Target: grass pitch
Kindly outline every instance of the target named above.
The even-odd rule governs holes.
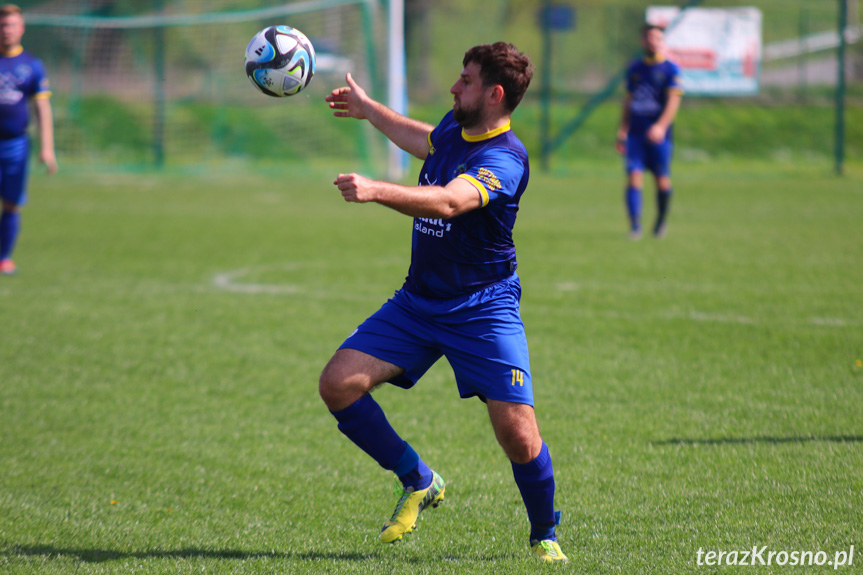
[[[381,546],[376,534],[395,504],[391,477],[340,435],[315,390],[319,370],[346,335],[399,287],[408,267],[410,220],[379,206],[345,204],[331,184],[333,173],[272,176],[34,175],[17,256],[19,276],[0,280],[0,572],[13,574],[354,573],[533,573],[541,569],[527,553],[527,520],[507,462],[495,443],[481,402],[459,400],[449,367],[442,361],[410,392],[384,386],[375,394],[396,428],[448,482],[445,504],[422,515],[419,530],[397,545]],[[562,546],[577,573],[697,573],[712,569],[698,564],[698,551],[823,551],[829,558],[856,545],[854,564],[836,570],[858,573],[863,565],[863,416],[863,177],[858,171],[840,180],[825,171],[736,164],[710,168],[678,167],[669,235],[665,240],[626,240],[619,168],[574,168],[570,174],[534,175],[520,213],[516,233],[540,424],[555,461]],[[827,572],[832,566],[803,568],[773,564],[770,573]],[[648,221],[653,215],[650,189],[646,200]]]

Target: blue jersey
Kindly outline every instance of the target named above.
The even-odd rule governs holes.
[[[629,132],[638,135],[646,133],[650,126],[659,119],[667,103],[669,93],[676,91],[682,93],[681,71],[678,65],[671,61],[660,57],[655,59],[646,58],[632,62],[626,73],[627,91],[632,97],[629,105],[630,119]],[[672,131],[670,126],[667,137],[671,138]]]
[[[27,52],[19,49],[15,54],[8,56],[0,56],[0,140],[8,140],[25,135],[29,119],[28,99],[35,97],[50,97],[50,92],[48,80],[42,62]]]
[[[449,219],[414,218],[411,264],[404,288],[412,293],[431,298],[451,298],[473,293],[512,276],[517,264],[512,234],[520,199],[528,183],[529,165],[525,147],[512,131],[509,124],[481,136],[468,136],[453,118],[451,110],[429,135],[430,150],[419,176],[419,184],[445,186],[456,177],[463,178],[475,186],[482,199],[482,207]]]

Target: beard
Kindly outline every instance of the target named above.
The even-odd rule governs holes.
[[[482,122],[483,112],[482,106],[479,105],[472,108],[467,108],[460,106],[453,109],[453,118],[463,129],[469,129],[477,126]]]

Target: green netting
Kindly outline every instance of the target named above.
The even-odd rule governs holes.
[[[387,47],[374,39],[385,37],[375,3],[357,0],[321,0],[239,10],[236,3],[190,1],[165,3],[162,9],[153,10],[154,2],[50,2],[26,8],[27,28],[24,45],[45,60],[52,84],[58,152],[67,163],[121,166],[158,165],[224,166],[226,162],[252,160],[263,165],[293,163],[307,166],[338,158],[347,165],[370,166],[384,153],[383,142],[359,122],[334,121],[322,98],[335,86],[341,84],[348,70],[371,91],[380,95],[385,80],[382,67],[375,65]],[[282,99],[268,97],[255,90],[243,73],[244,48],[256,31],[273,24],[288,24],[308,34],[318,51],[316,76],[302,94]],[[223,6],[235,9],[222,12],[215,11]]]
[[[69,0],[20,2],[29,20],[24,46],[44,59],[53,83],[58,155],[65,166],[181,166],[220,167],[237,164],[331,166],[379,173],[386,169],[386,144],[366,122],[334,121],[322,99],[350,71],[380,99],[386,100],[387,65],[386,26],[387,0],[326,0],[291,2],[264,0]],[[473,45],[501,40],[513,42],[537,63],[537,76],[515,118],[519,132],[535,159],[541,158],[542,82],[550,87],[550,139],[556,139],[555,159],[607,157],[619,112],[619,85],[572,134],[567,129],[596,95],[602,93],[639,49],[638,30],[649,2],[641,0],[584,0],[565,2],[577,9],[573,29],[552,34],[550,60],[545,60],[538,12],[547,0],[406,0],[407,85],[412,114],[434,124],[450,106],[448,90],[459,73],[464,52]],[[799,55],[763,60],[761,93],[753,97],[724,99],[685,98],[678,135],[679,150],[694,158],[725,154],[771,154],[789,149],[792,154],[832,155],[836,60],[834,48],[813,50],[806,39],[836,32],[837,0],[703,0],[702,7],[757,6],[762,12],[765,55],[769,46],[800,42]],[[311,37],[318,51],[318,76],[301,95],[282,100],[264,97],[248,83],[241,66],[246,43],[259,29],[279,22],[297,27]],[[849,48],[848,85],[849,104],[859,110],[863,95],[863,41]],[[760,128],[801,136],[773,141],[768,133],[742,141],[734,135],[749,131],[755,117]],[[853,154],[861,154],[860,129],[849,121],[848,142]],[[859,33],[861,14],[853,9],[848,23]],[[687,0],[656,3],[683,6]]]

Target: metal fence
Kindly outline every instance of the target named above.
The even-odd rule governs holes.
[[[58,153],[69,163],[154,166],[165,164],[219,166],[240,162],[315,164],[336,158],[367,167],[385,163],[383,143],[361,123],[333,122],[321,99],[350,70],[383,99],[383,83],[388,71],[384,24],[389,3],[385,0],[352,3],[318,0],[316,10],[304,10],[311,2],[200,0],[96,0],[20,1],[29,21],[24,46],[44,60],[53,84]],[[548,134],[528,137],[528,147],[541,148],[554,144],[562,152],[593,104],[610,106],[622,90],[614,81],[640,49],[639,30],[649,3],[635,0],[600,1],[492,0],[407,0],[406,7],[407,92],[413,109],[432,115],[449,104],[447,91],[459,72],[464,51],[475,44],[507,39],[532,56],[537,66],[537,79],[523,104],[532,120],[529,130],[540,123],[543,93],[553,107]],[[839,0],[703,0],[703,7],[755,6],[763,15],[760,91],[755,95],[724,100],[726,106],[792,105],[831,107],[837,102]],[[248,84],[241,67],[245,45],[256,30],[276,22],[297,26],[313,38],[319,54],[319,76],[303,94],[283,101],[263,97]],[[863,106],[863,46],[857,0],[849,0],[844,73],[848,105]],[[283,8],[304,8],[289,16],[230,19],[232,15]],[[563,24],[551,30],[543,26],[543,15],[549,7],[563,10]],[[154,26],[101,26],[100,19],[117,22],[126,17],[142,23],[153,17]],[[90,18],[91,26],[54,21],[53,17]],[[189,16],[187,24],[160,25],[164,17]],[[711,105],[715,98],[698,104],[688,97],[685,105]],[[831,143],[818,143],[827,154]]]

